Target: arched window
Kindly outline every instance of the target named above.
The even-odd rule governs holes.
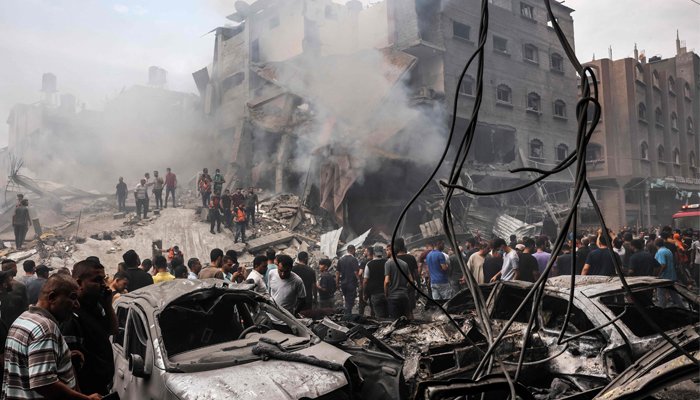
[[[690,86],[687,82],[684,85],[684,96],[689,99],[692,99],[691,95],[691,91]]]
[[[645,121],[647,120],[646,113],[646,108],[644,104],[643,103],[639,103],[638,106],[638,116],[639,120]]]
[[[537,139],[533,139],[530,143],[530,157],[536,159],[543,159],[543,142]]]
[[[691,117],[688,117],[687,120],[686,124],[687,126],[687,133],[692,135],[694,134],[694,130],[693,121]]]
[[[604,152],[603,148],[600,144],[594,143],[588,143],[586,150],[586,161],[600,161],[604,160]]]
[[[564,72],[564,61],[562,56],[557,53],[552,53],[551,58],[551,69],[558,72]]]
[[[657,107],[655,110],[654,114],[655,116],[655,123],[661,125],[663,125],[663,118],[661,109]]]
[[[674,93],[675,93],[675,81],[672,76],[669,76],[668,81],[669,92]]]
[[[557,146],[557,161],[561,161],[565,159],[569,154],[568,146],[564,144],[561,144]]]
[[[463,95],[472,96],[474,96],[475,84],[474,86],[475,81],[474,78],[467,74],[468,75],[465,75],[461,85],[460,84],[460,89],[459,93]]]
[[[649,150],[648,146],[646,142],[642,142],[641,147],[641,159],[645,160],[649,160]]]
[[[556,100],[554,103],[554,115],[558,117],[565,118],[566,118],[567,112],[566,108],[566,104],[564,101],[560,100]]]
[[[661,145],[659,145],[657,149],[657,151],[658,161],[662,161],[661,162],[665,161],[665,151],[663,146]]]
[[[635,79],[643,83],[644,83],[644,76],[643,69],[640,64],[636,64],[635,71]]]
[[[527,101],[527,110],[533,111],[537,111],[537,112],[541,111],[540,97],[537,93],[533,92],[532,92],[528,94]]]
[[[652,85],[657,88],[660,88],[660,80],[659,75],[657,71],[653,71],[652,76]]]
[[[695,154],[692,150],[689,154],[689,165],[691,168],[695,168],[697,166],[696,162],[697,163]]]
[[[523,56],[524,60],[536,63],[540,63],[539,62],[538,48],[535,46],[531,44],[527,44],[523,46]]]
[[[677,116],[674,111],[673,113],[672,111],[670,121],[671,119],[671,128],[676,130],[678,129]]]
[[[506,85],[502,84],[497,87],[497,100],[505,103],[512,104],[512,92],[510,88]]]
[[[680,153],[678,149],[677,148],[673,150],[673,163],[679,165],[680,165],[681,161],[680,157]]]

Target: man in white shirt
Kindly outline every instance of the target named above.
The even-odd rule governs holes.
[[[305,306],[306,292],[302,279],[297,275],[292,272],[293,264],[293,260],[290,256],[284,255],[277,256],[278,269],[269,271],[268,276],[271,297],[278,306],[285,309],[293,315],[296,315]],[[284,333],[293,333],[289,327],[281,320],[268,313],[275,329]]]
[[[478,252],[472,254],[467,262],[467,268],[470,270],[476,281],[478,285],[486,283],[484,281],[483,265],[486,259],[490,258],[490,248],[488,243],[482,243],[478,245],[481,246]]]
[[[246,283],[254,285],[253,291],[268,298],[270,297],[268,290],[266,285],[264,276],[267,271],[268,258],[264,255],[256,256],[253,262],[253,270],[249,274],[247,278]]]
[[[139,184],[137,184],[134,190],[134,195],[137,209],[136,214],[140,218],[141,211],[143,208],[143,219],[147,218],[148,208],[148,197],[147,188],[148,186],[146,178],[142,178]]]
[[[494,241],[494,249],[501,249],[497,251],[503,255],[503,265],[501,271],[494,276],[491,280],[491,283],[499,279],[503,281],[507,281],[518,280],[519,272],[519,258],[516,251],[508,246],[507,245],[504,239],[499,238]]]

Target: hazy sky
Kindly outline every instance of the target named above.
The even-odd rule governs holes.
[[[213,36],[200,37],[212,29],[230,22],[223,17],[235,11],[232,0],[119,0],[115,1],[93,0],[0,0],[0,146],[6,145],[7,135],[6,119],[14,103],[32,103],[39,100],[42,73],[51,72],[57,75],[59,93],[72,93],[90,109],[102,109],[106,96],[113,97],[124,87],[146,83],[148,66],[156,65],[167,69],[170,89],[189,92],[197,92],[190,73],[207,65],[212,60]],[[589,61],[594,51],[597,58],[607,57],[607,45],[612,45],[615,60],[632,54],[634,43],[650,57],[657,54],[667,57],[675,54],[675,35],[678,28],[689,49],[700,47],[700,6],[689,0],[567,0],[565,4],[574,9],[576,50],[582,62]]]

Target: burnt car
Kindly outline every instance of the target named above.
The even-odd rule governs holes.
[[[361,381],[361,374],[350,360],[350,354],[322,341],[290,313],[250,290],[248,285],[237,285],[222,280],[209,279],[205,280],[174,280],[150,286],[121,296],[114,304],[119,323],[119,332],[111,338],[116,370],[112,389],[123,399],[250,399],[348,399]],[[270,314],[286,323],[290,330],[286,333],[274,329],[270,321]]]

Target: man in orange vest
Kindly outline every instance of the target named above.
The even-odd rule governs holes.
[[[202,197],[202,201],[203,207],[207,207],[209,204],[209,199],[211,195],[212,191],[212,182],[211,177],[208,173],[208,169],[204,168],[199,180],[198,184],[198,188],[199,192]]]
[[[241,235],[241,239],[242,243],[246,243],[245,235],[246,221],[246,212],[245,203],[241,203],[238,207],[235,208],[235,215],[234,219],[236,223],[236,232],[234,240],[234,244],[238,242],[239,234]]]
[[[168,254],[167,258],[168,270],[172,269],[171,266],[172,261],[175,257],[179,257],[184,258],[184,254],[180,251],[179,246],[174,246],[168,249],[159,249],[156,251],[158,251],[162,253],[167,252]]]

